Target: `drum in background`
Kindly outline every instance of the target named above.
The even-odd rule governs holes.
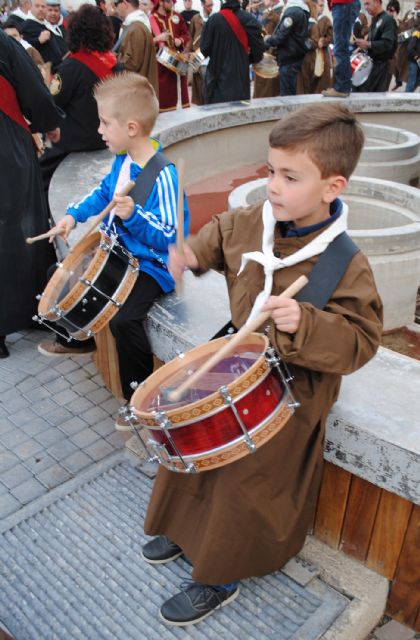
[[[261,77],[266,78],[274,78],[279,76],[279,70],[277,62],[275,57],[272,54],[265,52],[261,61],[253,65],[253,67],[255,74]]]
[[[280,363],[266,337],[260,334],[252,333],[226,357],[200,378],[192,388],[188,390],[179,402],[171,403],[167,397],[169,391],[176,388],[226,343],[229,338],[219,338],[179,356],[157,370],[137,388],[131,399],[131,410],[142,430],[142,439],[148,450],[159,462],[172,471],[191,473],[214,469],[228,464],[256,451],[282,429],[294,411],[295,403]]]
[[[350,61],[352,73],[352,84],[357,87],[363,84],[368,78],[371,72],[373,65],[373,61],[365,52],[361,51],[357,51],[350,56]]]
[[[138,275],[138,261],[114,239],[101,232],[96,232],[89,235],[78,243],[57,268],[39,299],[38,315],[33,318],[40,323],[47,323],[50,329],[60,333],[55,327],[63,328],[76,340],[86,340],[101,330],[119,310],[132,290]]]
[[[167,68],[179,75],[187,75],[189,66],[189,62],[185,55],[174,50],[172,50],[167,47],[161,47],[158,51],[156,56],[158,62]]]
[[[193,73],[196,73],[200,71],[200,67],[202,66],[205,60],[204,56],[198,48],[196,51],[191,53],[189,57],[189,65]]]

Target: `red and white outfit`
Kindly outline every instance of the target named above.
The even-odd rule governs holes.
[[[182,52],[190,40],[190,37],[186,23],[180,14],[174,11],[162,16],[158,11],[157,5],[153,10],[150,18],[150,24],[152,31],[154,37],[164,32],[170,33],[173,39],[178,39],[182,40],[182,45],[176,49]],[[159,99],[160,111],[162,112],[176,109],[178,100],[177,79],[177,74],[158,62]],[[180,76],[181,98],[182,107],[185,108],[190,106],[188,90],[187,76]],[[157,47],[158,49],[167,45],[163,42],[158,42]]]

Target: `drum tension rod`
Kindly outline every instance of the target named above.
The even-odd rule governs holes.
[[[57,330],[51,325],[49,323],[45,322],[43,318],[39,317],[38,315],[34,315],[32,318],[33,322],[38,322],[38,324],[46,326],[49,329],[67,341],[68,343],[72,341],[73,337],[62,333]]]
[[[254,453],[258,450],[243,422],[233,402],[232,396],[231,396],[227,387],[223,386],[219,388],[219,392],[221,395],[225,404],[230,407],[244,435],[244,441],[251,453]]]
[[[119,302],[118,302],[109,296],[99,289],[89,280],[85,278],[81,277],[80,276],[79,280],[81,283],[89,287],[105,298],[118,308],[119,308],[123,305]]]
[[[184,467],[187,472],[192,473],[196,473],[196,468],[194,464],[186,462],[170,434],[170,429],[172,424],[165,412],[155,412],[155,417],[158,423],[162,430],[165,434],[170,444],[179,458]],[[177,471],[176,466],[173,470]],[[169,459],[170,457],[168,453]]]
[[[278,372],[281,378],[284,383],[288,396],[288,400],[287,404],[290,409],[294,409],[300,407],[300,402],[296,401],[293,394],[289,383],[294,379],[290,372],[285,362],[284,362],[278,357],[274,348],[270,346],[267,350],[265,356],[267,362],[271,368],[275,368]]]

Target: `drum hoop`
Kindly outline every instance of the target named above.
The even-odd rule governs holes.
[[[151,392],[163,387],[167,379],[178,370],[179,356],[156,370],[134,393],[130,401],[136,410],[137,419],[146,427],[150,427],[159,425],[155,412],[141,410],[135,405],[137,401]],[[216,391],[201,399],[174,409],[168,408],[164,412],[173,425],[188,422],[193,419],[199,419],[215,409],[222,408],[226,406],[219,392]],[[254,343],[260,340],[262,347],[261,354],[251,366],[236,379],[227,385],[230,395],[235,398],[249,388],[248,378],[259,374],[258,380],[268,367],[264,355],[269,343],[268,338],[261,334],[253,333],[245,340]],[[222,337],[189,350],[186,354],[192,358],[201,352],[204,356],[209,350],[212,354],[218,349],[210,349],[210,345],[222,345],[226,343],[226,338]],[[148,389],[153,379],[153,386]]]
[[[82,298],[89,288],[79,280],[59,303],[52,300],[53,294],[60,278],[61,268],[58,268],[50,279],[45,288],[38,306],[38,313],[45,318],[56,320],[56,314],[50,313],[53,307],[57,308],[66,313]],[[66,256],[62,263],[62,268],[71,271],[78,258],[80,258],[87,249],[97,245],[97,249],[90,262],[87,268],[81,277],[91,280],[99,271],[108,258],[109,253],[100,248],[100,241],[102,235],[110,243],[109,238],[100,232],[95,232],[84,239]]]
[[[183,458],[186,463],[193,462],[197,471],[202,471],[226,465],[242,458],[249,454],[249,449],[243,436],[242,436],[216,449],[209,450],[200,454],[185,455]],[[293,408],[289,406],[284,397],[277,409],[272,413],[270,418],[265,418],[264,423],[253,428],[249,433],[258,449],[280,431],[294,412]],[[182,461],[176,456],[170,456],[169,464],[177,471],[185,471],[185,467]]]
[[[235,385],[237,381],[233,381],[226,386],[230,393],[234,401],[233,404],[235,405],[258,387],[260,383],[268,377],[273,370],[267,366],[267,370],[255,380],[256,381],[237,395],[236,395],[231,387]],[[224,403],[212,410],[194,417],[184,422],[178,422],[167,429],[171,431],[183,427],[189,426],[201,421],[205,418],[213,417],[225,410],[229,409],[229,406]],[[162,431],[161,426],[155,420],[152,425],[143,423],[140,418],[138,418],[142,427],[143,426],[152,431]],[[220,393],[217,389],[212,395]],[[210,395],[206,397],[210,399]],[[191,405],[186,405],[187,407]]]

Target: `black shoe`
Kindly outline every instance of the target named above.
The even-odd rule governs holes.
[[[0,336],[0,358],[6,358],[10,356],[8,349],[5,344],[5,338],[4,336]]]
[[[165,536],[161,535],[153,539],[144,545],[142,551],[142,556],[147,563],[154,564],[162,564],[174,560],[182,555],[183,551],[179,546],[171,541]]]
[[[186,582],[183,590],[165,602],[162,606],[159,612],[159,616],[166,624],[177,626],[186,626],[198,623],[216,610],[232,602],[239,595],[239,588],[237,585],[228,590],[192,582]]]

